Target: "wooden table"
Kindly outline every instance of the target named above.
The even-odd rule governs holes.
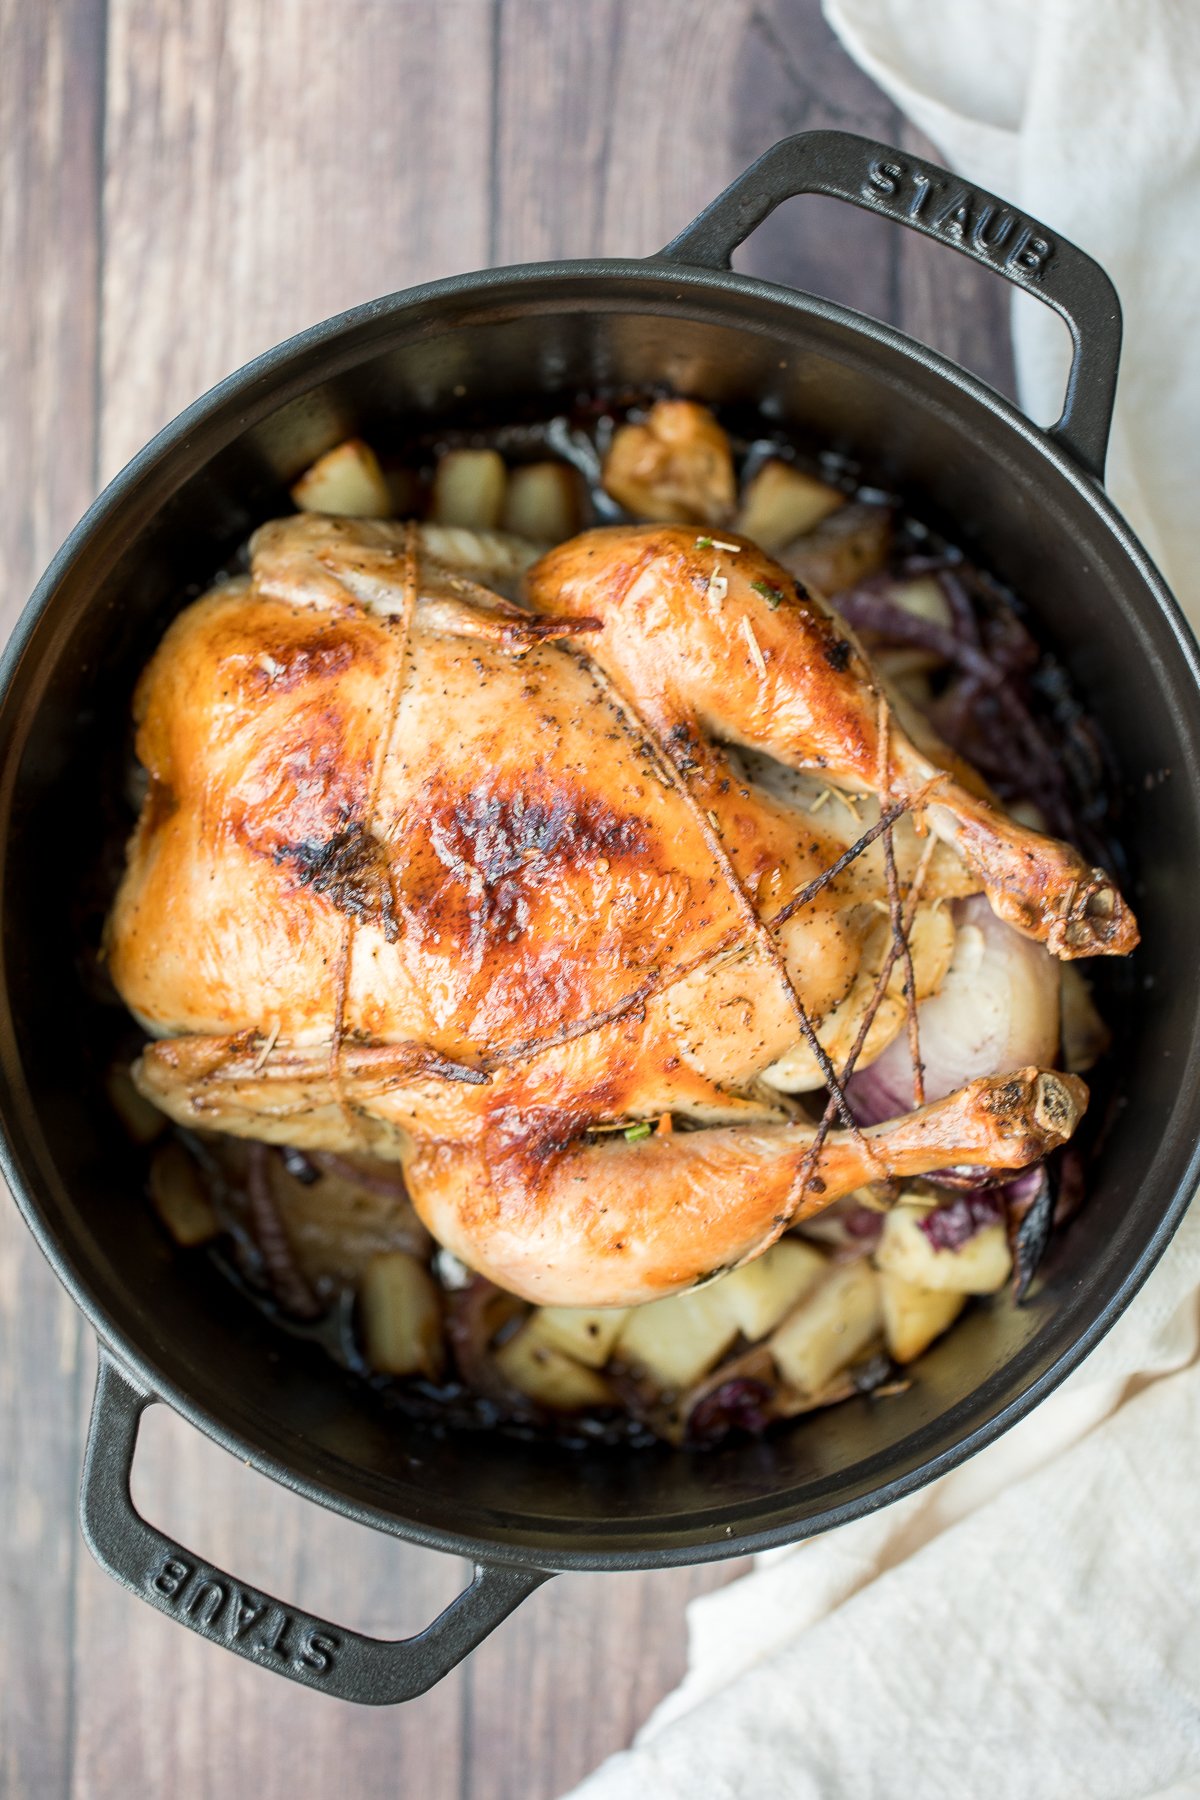
[[[838,47],[810,0],[107,0],[0,0],[0,587],[6,629],[57,542],[102,483],[179,408],[236,365],[313,320],[409,283],[483,265],[546,257],[653,252],[773,139],[805,126],[834,124],[924,148]],[[437,1690],[404,1708],[376,1714],[312,1696],[197,1639],[121,1592],[92,1565],[74,1524],[75,1491],[94,1364],[93,1344],[11,1207],[0,1216],[0,1795],[27,1800],[316,1795],[535,1800],[560,1793],[628,1739],[684,1669],[684,1604],[740,1567],[554,1580]],[[247,1580],[380,1635],[418,1629],[461,1584],[461,1565],[354,1527],[284,1493],[156,1408],[143,1435],[134,1491],[149,1515]],[[784,208],[745,251],[742,267],[838,297],[895,322],[1008,388],[1007,295],[988,275],[876,220],[812,199]]]

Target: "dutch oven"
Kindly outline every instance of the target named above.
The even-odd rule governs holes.
[[[1047,228],[919,158],[840,132],[813,132],[778,143],[661,253],[643,261],[563,262],[473,273],[390,296],[309,329],[231,376],[174,421],[118,475],[71,535],[39,585],[6,651],[0,712],[3,950],[0,1043],[5,1171],[34,1236],[101,1339],[100,1370],[82,1488],[82,1527],[95,1556],[119,1581],[197,1632],[311,1687],[361,1702],[394,1703],[429,1688],[553,1571],[649,1568],[746,1554],[832,1528],[907,1494],[993,1440],[1061,1381],[1119,1316],[1166,1245],[1198,1180],[1200,1015],[1193,906],[1200,847],[1196,650],[1170,593],[1101,487],[1120,343],[1119,303],[1103,270]],[[311,1345],[285,1339],[207,1263],[177,1256],[139,1195],[145,1174],[110,1110],[102,1079],[115,1019],[71,949],[81,933],[80,869],[102,865],[135,677],[183,597],[199,590],[263,519],[287,509],[286,484],[340,438],[374,429],[550,416],[580,391],[667,386],[853,454],[871,478],[934,518],[1024,598],[1109,738],[1127,790],[1122,830],[1143,937],[1120,1039],[1116,1089],[1087,1204],[1057,1241],[1025,1305],[980,1307],[922,1359],[910,1390],[885,1402],[850,1401],[769,1438],[706,1451],[589,1449],[430,1428],[388,1409]],[[142,1410],[160,1400],[268,1476],[352,1519],[476,1563],[473,1583],[417,1638],[380,1643],[246,1587],[143,1521],[130,1500],[130,1473]],[[1045,432],[974,377],[884,325],[825,301],[730,272],[731,253],[781,201],[806,192],[834,196],[945,242],[1056,309],[1070,328],[1075,350],[1062,418]]]

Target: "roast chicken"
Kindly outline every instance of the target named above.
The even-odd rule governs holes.
[[[116,987],[152,1039],[134,1071],[141,1091],[177,1122],[270,1142],[395,1159],[429,1230],[473,1269],[534,1302],[591,1307],[632,1304],[680,1290],[755,1257],[791,1225],[859,1186],[963,1165],[1015,1170],[1069,1137],[1087,1100],[1081,1080],[1045,1067],[1000,1070],[866,1130],[845,1113],[817,1124],[796,1096],[829,1085],[851,1050],[864,1067],[904,1032],[909,1005],[938,990],[954,953],[954,900],[982,894],[998,918],[1058,959],[1128,951],[1136,923],[1112,880],[1065,845],[1006,818],[974,773],[897,718],[858,643],[833,612],[743,536],[714,540],[683,524],[589,530],[522,570],[518,546],[412,524],[303,515],[265,524],[253,540],[249,576],[227,581],[179,614],[144,673],[136,697],[137,749],[149,783],[107,932],[107,958]]]

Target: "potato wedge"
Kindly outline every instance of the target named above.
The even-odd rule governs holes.
[[[191,1155],[177,1139],[171,1139],[155,1154],[151,1167],[149,1184],[151,1199],[160,1218],[177,1243],[183,1247],[190,1248],[206,1242],[216,1236],[220,1228],[218,1219],[209,1197],[202,1174]]]
[[[666,1389],[687,1388],[712,1367],[736,1337],[739,1327],[724,1297],[724,1278],[703,1288],[634,1307],[619,1334],[615,1348],[621,1360],[647,1372]]]
[[[719,1284],[721,1301],[744,1336],[752,1342],[764,1336],[788,1314],[804,1294],[816,1285],[828,1268],[827,1259],[812,1246],[790,1236],[780,1240],[751,1262],[723,1277]]]
[[[780,563],[803,583],[824,597],[833,597],[880,571],[885,565],[891,545],[893,515],[887,506],[852,502],[832,514],[808,534],[797,539],[778,554]]]
[[[915,1359],[956,1320],[966,1303],[966,1295],[952,1291],[923,1289],[895,1274],[885,1272],[880,1275],[880,1288],[885,1339],[889,1353],[896,1362],[906,1363]]]
[[[429,517],[435,524],[487,531],[498,527],[504,511],[508,474],[503,458],[495,450],[463,448],[446,452],[439,461],[435,472]]]
[[[582,497],[578,473],[566,463],[548,461],[518,466],[510,470],[501,522],[504,530],[539,543],[559,544],[579,531],[582,515]]]
[[[380,1164],[370,1157],[346,1156],[311,1163],[286,1151],[271,1163],[271,1191],[293,1261],[311,1286],[357,1287],[373,1258],[399,1249],[426,1261],[434,1242],[414,1212],[397,1165]],[[245,1192],[249,1178],[250,1146],[247,1140],[228,1135],[211,1138],[205,1149],[231,1192]]]
[[[538,1404],[555,1411],[572,1412],[615,1403],[616,1397],[611,1384],[597,1371],[578,1362],[540,1334],[535,1316],[494,1354],[494,1362],[510,1384]]]
[[[740,507],[735,523],[736,531],[750,538],[769,554],[774,554],[800,536],[810,531],[846,503],[846,496],[818,478],[781,461],[773,459],[763,464],[743,490]]]
[[[928,676],[938,661],[928,653],[917,649],[882,650],[877,648],[871,654],[872,666],[884,685],[895,707],[897,699],[905,710],[916,708],[924,712],[932,705],[935,696]]]
[[[155,1141],[165,1130],[168,1122],[165,1114],[141,1094],[134,1082],[128,1064],[117,1063],[110,1068],[106,1082],[108,1098],[133,1143],[144,1146]]]
[[[319,458],[297,481],[290,490],[293,501],[300,510],[349,517],[390,517],[393,509],[389,487],[373,451],[361,439],[349,439]]]
[[[871,663],[891,692],[899,691],[904,700],[924,713],[932,703],[933,691],[926,677],[944,666],[944,658],[935,651],[918,645],[873,644],[866,633]],[[918,577],[889,586],[888,596],[899,609],[915,619],[949,630],[954,626],[951,610],[941,586],[931,577]],[[902,721],[909,728],[906,715]]]
[[[1061,968],[1061,1038],[1064,1069],[1073,1073],[1084,1073],[1091,1069],[1111,1045],[1112,1035],[1095,1005],[1088,979],[1074,963],[1064,963]]]
[[[921,1227],[921,1220],[935,1210],[932,1206],[899,1204],[888,1214],[874,1257],[877,1268],[927,1290],[969,1294],[990,1294],[1003,1287],[1012,1273],[1012,1262],[1004,1226],[1000,1222],[981,1228],[956,1251],[935,1248]]]
[[[634,516],[649,520],[718,525],[730,520],[736,500],[736,486],[729,440],[708,408],[687,400],[662,400],[653,405],[644,423],[626,423],[615,432],[602,477],[604,489]]]
[[[542,1340],[555,1346],[581,1363],[593,1368],[601,1368],[608,1360],[619,1333],[629,1314],[629,1308],[592,1309],[556,1307],[538,1309],[533,1316]]]
[[[767,1342],[779,1372],[790,1385],[807,1395],[816,1395],[879,1335],[883,1324],[878,1276],[865,1260],[834,1266],[824,1280],[805,1296]]]
[[[1032,800],[1022,799],[1007,805],[1005,809],[1009,817],[1017,822],[1043,834],[1048,832],[1048,822],[1042,809]],[[1063,973],[1074,969],[1074,965],[1063,963],[1062,968]],[[1064,1062],[1064,1066],[1070,1072],[1082,1072],[1072,1069],[1070,1063]],[[1067,983],[1062,981],[1062,990],[1065,997]]]
[[[403,1251],[390,1251],[373,1257],[364,1271],[359,1288],[359,1314],[365,1358],[374,1370],[398,1376],[422,1374],[436,1381],[444,1368],[445,1350],[441,1301],[437,1286],[423,1262]]]
[[[953,628],[953,614],[943,589],[933,576],[921,576],[896,582],[889,590],[890,597],[899,608],[913,617],[947,629]]]

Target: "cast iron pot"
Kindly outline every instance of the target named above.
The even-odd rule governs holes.
[[[180,416],[120,474],[72,534],[39,586],[7,650],[0,707],[3,981],[0,1027],[4,1168],[33,1233],[101,1340],[100,1372],[82,1488],[82,1527],[95,1556],[121,1582],[198,1633],[310,1686],[359,1702],[394,1703],[429,1688],[553,1571],[650,1568],[744,1554],[823,1531],[884,1505],[959,1463],[1022,1416],[1077,1364],[1124,1308],[1166,1245],[1197,1182],[1200,1088],[1193,879],[1200,860],[1196,650],[1169,593],[1100,487],[1119,351],[1120,313],[1110,281],[1091,260],[1035,222],[918,159],[840,132],[816,132],[777,144],[662,253],[645,261],[570,262],[472,274],[392,296],[315,327],[241,370]],[[562,396],[609,385],[657,386],[761,412],[798,435],[851,449],[876,479],[951,523],[955,536],[1028,599],[1107,732],[1130,793],[1123,824],[1144,940],[1121,1042],[1118,1093],[1087,1206],[1056,1244],[1028,1303],[979,1308],[923,1359],[911,1390],[884,1403],[849,1402],[768,1439],[709,1451],[581,1451],[487,1435],[437,1434],[388,1410],[311,1346],[286,1341],[207,1264],[178,1256],[138,1196],[145,1173],[110,1112],[101,1081],[117,1015],[94,996],[71,947],[80,933],[80,871],[100,861],[135,676],[182,597],[205,583],[261,519],[287,508],[285,485],[343,435],[410,423],[553,414]],[[475,1562],[472,1585],[417,1638],[380,1643],[247,1588],[143,1521],[128,1486],[141,1412],[159,1399],[270,1477],[358,1521]],[[824,301],[730,273],[731,251],[785,198],[810,191],[835,196],[941,239],[1056,308],[1071,329],[1075,352],[1063,418],[1045,433],[970,375],[883,325]]]

